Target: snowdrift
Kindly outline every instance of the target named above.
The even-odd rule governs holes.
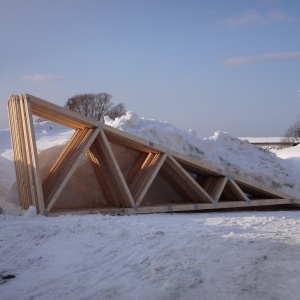
[[[264,185],[281,191],[295,197],[299,197],[300,193],[300,187],[298,179],[300,175],[299,168],[292,162],[282,159],[272,152],[258,148],[250,143],[231,136],[225,132],[215,132],[213,136],[203,139],[197,138],[195,131],[192,129],[186,132],[175,127],[167,122],[162,122],[154,120],[148,120],[143,118],[139,118],[137,114],[129,111],[125,116],[112,120],[107,117],[105,119],[106,124],[147,140],[185,155],[192,157],[233,174],[238,175]],[[300,149],[299,145],[292,150],[295,156],[299,155]],[[292,149],[287,149],[288,154]],[[286,151],[282,150],[276,153],[279,153]]]

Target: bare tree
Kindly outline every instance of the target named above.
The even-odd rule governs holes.
[[[66,103],[65,107],[69,109],[85,116],[93,118],[102,122],[104,121],[104,116],[109,116],[112,120],[123,115],[127,112],[126,111],[124,103],[120,103],[115,106],[111,101],[112,95],[105,93],[100,93],[94,94],[84,94],[76,95],[68,99],[67,103]]]
[[[123,103],[119,103],[121,104],[118,104],[110,108],[108,116],[109,116],[111,120],[112,119],[114,120],[116,118],[126,114],[126,111]]]
[[[293,124],[288,127],[284,134],[284,138],[281,140],[284,142],[291,142],[295,144],[299,144],[300,140],[300,117],[298,117],[297,121]]]

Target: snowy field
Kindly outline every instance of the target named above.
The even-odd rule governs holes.
[[[33,207],[24,213],[17,205],[14,167],[8,130],[0,130],[0,205],[2,212],[0,216],[0,299],[174,299],[224,299],[228,300],[241,299],[299,299],[300,291],[300,224],[299,211],[280,211],[161,214],[126,216],[109,216],[99,215],[47,217],[35,215]],[[131,112],[116,121],[107,119],[105,123],[171,149],[197,158],[232,173],[242,175],[252,180],[262,181],[267,185],[299,198],[300,194],[300,146],[272,152],[262,151],[247,142],[241,141],[225,133],[218,132],[208,139],[198,139],[194,131],[184,132],[167,123],[141,119]],[[51,123],[36,124],[36,135],[40,157],[44,159],[70,138],[72,131]]]

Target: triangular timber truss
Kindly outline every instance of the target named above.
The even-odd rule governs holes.
[[[22,207],[26,209],[31,205],[35,205],[37,213],[45,214],[52,213],[126,213],[126,214],[183,211],[195,211],[281,205],[300,205],[300,200],[253,182],[232,175],[203,163],[199,160],[171,151],[147,141],[98,122],[51,103],[28,94],[23,94],[19,96],[14,95],[9,98],[8,105],[11,136],[14,155],[19,202]],[[32,114],[73,129],[74,133],[45,178],[41,178]],[[58,200],[80,163],[86,156],[92,167],[94,179],[100,192],[98,196],[100,202],[92,207],[86,204],[84,196],[77,204],[58,205],[58,202],[64,203],[64,199]],[[121,160],[123,153],[127,156]],[[126,169],[124,165],[124,159],[126,163]]]

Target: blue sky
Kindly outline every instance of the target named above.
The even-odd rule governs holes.
[[[142,117],[166,121],[184,130],[195,129],[199,137],[211,136],[216,130],[225,131],[234,136],[281,136],[285,130],[300,114],[300,1],[277,0],[222,0],[172,0],[48,0],[0,0],[0,128],[8,128],[6,101],[11,94],[29,93],[63,106],[68,98],[79,93],[107,92],[111,94],[114,103],[124,102],[128,110],[132,110]]]

